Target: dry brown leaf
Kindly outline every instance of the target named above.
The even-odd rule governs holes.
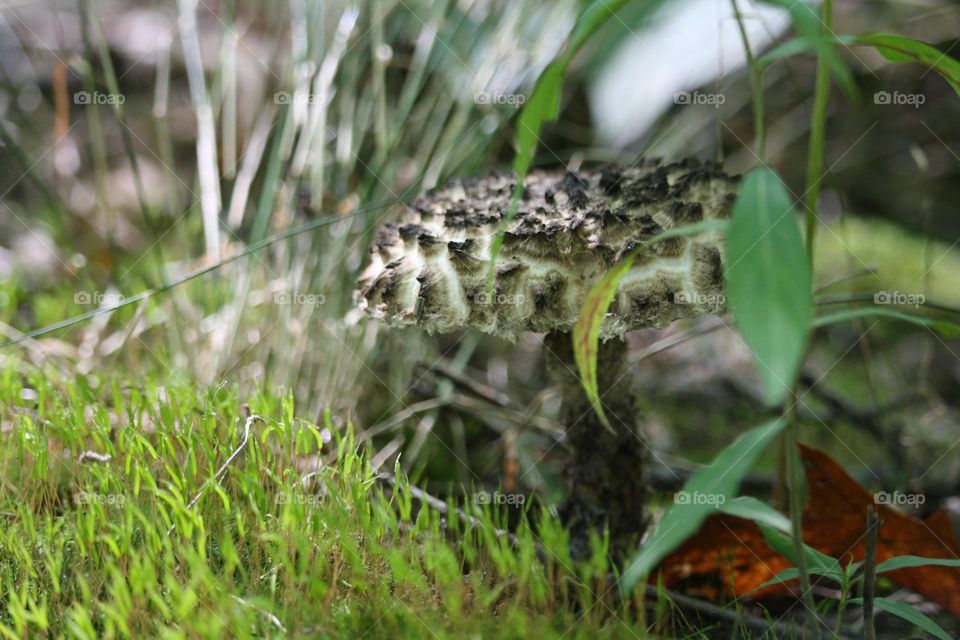
[[[935,558],[960,559],[960,547],[947,512],[938,512],[926,520],[911,517],[883,504],[876,505],[873,496],[823,452],[800,445],[809,488],[808,500],[803,517],[805,543],[824,553],[841,560],[841,564],[862,560],[864,555],[867,508],[875,505],[881,518],[877,555],[878,562],[897,556],[911,555]],[[682,588],[714,599],[747,595],[791,565],[768,546],[756,524],[733,516],[719,515],[708,519],[697,534],[663,561],[659,570],[667,588]],[[928,566],[900,570],[886,574],[892,581],[916,591],[960,618],[960,568]],[[788,589],[795,592],[795,585],[769,587],[752,595],[761,596]]]

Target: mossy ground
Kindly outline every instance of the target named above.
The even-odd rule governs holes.
[[[566,550],[566,534],[548,515],[527,513],[512,542],[492,534],[501,516],[488,509],[473,509],[483,526],[466,527],[459,519],[419,505],[402,479],[394,491],[377,481],[362,452],[352,446],[350,430],[300,420],[290,398],[276,392],[243,399],[229,386],[205,390],[79,377],[64,382],[40,375],[22,376],[7,366],[0,380],[3,427],[0,461],[0,635],[11,638],[58,636],[81,638],[146,637],[302,637],[551,638],[644,637],[644,626],[631,603],[617,603],[605,582],[609,568],[600,560],[573,567]],[[265,422],[250,421],[250,437],[243,445],[247,409]],[[93,461],[84,451],[111,456],[109,461]],[[238,451],[221,476],[217,471]]]

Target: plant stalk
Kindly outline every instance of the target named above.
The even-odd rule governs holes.
[[[755,153],[761,164],[765,164],[766,160],[765,102],[763,93],[762,74],[763,69],[757,62],[750,45],[737,0],[731,0],[747,61],[749,71],[754,117],[754,134]]]
[[[806,560],[805,548],[803,540],[802,519],[804,497],[803,492],[804,475],[797,445],[798,439],[798,424],[795,404],[789,406],[786,412],[787,426],[782,440],[785,448],[784,455],[788,488],[789,512],[791,523],[791,535],[795,551],[797,568],[800,575],[801,597],[805,605],[812,614],[816,612]]]
[[[878,539],[879,519],[876,509],[871,506],[867,513],[867,529],[866,556],[864,562],[863,603],[863,614],[864,636],[865,640],[876,640],[876,634],[874,622],[874,602],[876,575],[876,551]]]
[[[827,47],[833,46],[823,40],[818,49],[814,96],[814,102],[808,151],[806,182],[806,236],[808,256],[812,269],[814,257],[814,245],[817,217],[816,213],[820,196],[824,153],[824,144],[826,117],[830,86],[829,79],[829,69],[827,61]],[[832,0],[824,0],[821,9],[822,30],[826,36],[832,31]]]

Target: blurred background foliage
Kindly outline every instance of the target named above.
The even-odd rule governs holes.
[[[0,21],[0,331],[4,339],[90,311],[228,258],[273,233],[331,216],[337,219],[133,305],[1,350],[0,364],[65,379],[77,371],[100,383],[140,377],[208,385],[237,384],[245,395],[267,386],[291,389],[302,416],[354,422],[380,464],[401,463],[438,491],[452,483],[502,485],[555,497],[564,442],[557,414],[560,399],[543,374],[539,335],[511,346],[473,332],[433,338],[368,322],[354,307],[353,289],[374,229],[420,192],[454,176],[510,167],[516,110],[544,66],[559,52],[583,3],[567,0],[544,3],[483,0],[330,2],[166,1],[5,2]],[[960,306],[960,180],[959,102],[942,78],[909,65],[892,66],[870,49],[841,51],[856,81],[857,95],[833,91],[828,113],[827,166],[816,272],[823,304],[841,300],[847,291],[923,293],[928,303]],[[750,90],[736,24],[725,0],[631,2],[591,40],[569,68],[560,119],[545,128],[536,163],[634,162],[641,156],[714,158],[735,174],[753,167]],[[960,457],[944,454],[956,445],[960,383],[960,342],[921,329],[865,321],[819,331],[802,380],[804,441],[831,451],[868,484],[912,488],[943,499],[957,493]],[[724,317],[631,335],[633,376],[658,464],[655,481],[671,488],[760,413],[759,383],[748,352]],[[781,61],[767,71],[769,160],[801,196],[815,62],[808,54]],[[960,9],[951,2],[878,0],[839,3],[837,32],[898,31],[951,51],[959,41]],[[790,21],[776,6],[743,2],[748,34],[758,50],[790,38]],[[921,105],[877,103],[877,91],[924,96]]]

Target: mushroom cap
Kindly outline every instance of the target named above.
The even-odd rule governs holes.
[[[707,220],[728,219],[738,182],[715,165],[688,160],[666,164],[653,159],[629,166],[576,171],[534,170],[526,177],[524,194],[515,217],[503,224],[503,245],[497,260],[492,294],[488,294],[487,278],[492,244],[510,203],[515,177],[510,173],[495,173],[486,177],[458,179],[430,191],[402,211],[399,221],[385,223],[377,232],[370,259],[359,280],[358,303],[361,308],[392,325],[414,325],[431,333],[443,333],[470,327],[514,341],[522,331],[549,332],[572,330],[588,292],[619,260],[645,240],[668,229]],[[632,267],[622,279],[601,329],[601,339],[621,337],[628,331],[648,327],[662,327],[675,320],[724,310],[723,233],[709,231],[690,236],[670,238],[648,246],[637,255]]]

